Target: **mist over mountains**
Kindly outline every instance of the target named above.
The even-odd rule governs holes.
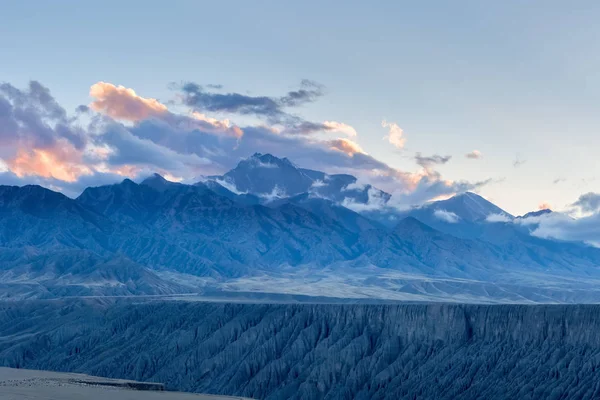
[[[0,283],[4,298],[28,298],[72,296],[207,294],[217,292],[234,296],[264,294],[323,296],[360,300],[371,299],[495,302],[599,302],[600,250],[582,243],[543,239],[530,234],[535,225],[520,222],[539,216],[539,212],[516,218],[473,192],[404,211],[393,207],[390,195],[347,174],[329,174],[299,167],[289,160],[258,152],[224,175],[207,177],[193,185],[171,182],[156,174],[139,183],[126,179],[118,184],[87,188],[76,200],[39,186],[0,186]]]

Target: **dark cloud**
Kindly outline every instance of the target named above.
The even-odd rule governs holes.
[[[18,123],[13,114],[13,108],[11,103],[4,97],[0,96],[0,144],[6,144],[12,142],[15,138],[15,134],[19,129]]]
[[[210,160],[196,154],[183,154],[164,146],[159,145],[151,140],[143,139],[135,135],[125,127],[123,125],[114,123],[108,126],[101,136],[96,139],[101,144],[107,145],[114,149],[106,161],[112,166],[136,165],[151,166],[169,171],[176,174],[180,174],[198,173],[204,165],[210,164]]]
[[[600,194],[591,192],[589,192],[580,196],[577,201],[571,205],[578,210],[583,213],[595,213],[600,212]]]
[[[305,121],[300,120],[295,118],[288,119],[286,128],[282,133],[291,134],[295,134],[308,135],[316,132],[320,132],[330,130],[324,123]]]
[[[441,156],[436,154],[431,156],[422,156],[419,151],[415,156],[416,163],[425,169],[430,169],[436,165],[442,165],[447,163],[452,157],[449,155],[445,156]]]
[[[86,140],[84,132],[69,120],[66,112],[51,95],[49,90],[38,82],[31,81],[27,90],[23,91],[7,83],[0,84],[0,142],[5,143],[9,142],[31,147],[44,148],[49,148],[55,145],[57,140],[63,138],[79,149],[84,147]]]
[[[324,94],[322,85],[309,80],[302,80],[300,89],[291,91],[280,97],[260,96],[253,96],[237,93],[216,93],[209,90],[209,86],[204,87],[190,81],[181,87],[183,94],[183,104],[203,112],[220,112],[234,114],[259,116],[274,124],[281,124],[289,128],[289,133],[307,133],[324,129],[322,124],[308,122],[297,116],[289,113],[285,109],[298,107],[315,101]]]
[[[87,105],[80,105],[76,108],[76,112],[79,113],[87,113],[91,110],[90,109]]]
[[[250,114],[268,117],[272,119],[279,118],[283,115],[282,106],[276,99],[265,96],[250,96],[237,93],[229,93],[225,94],[213,93],[207,91],[201,86],[195,83],[185,83],[182,88],[185,96],[184,103],[189,106],[201,111],[220,112],[234,113],[246,115]]]
[[[28,91],[22,91],[7,83],[0,84],[0,92],[11,101],[16,109],[27,109],[34,108],[41,117],[45,117],[53,120],[66,121],[66,112],[55,100],[50,93],[49,89],[45,87],[36,81],[30,81]]]
[[[298,90],[289,92],[284,96],[279,99],[279,103],[284,106],[289,107],[297,107],[309,103],[316,101],[319,97],[323,96],[323,86],[316,82],[305,79],[301,81],[301,88]]]

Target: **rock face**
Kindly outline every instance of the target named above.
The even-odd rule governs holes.
[[[85,373],[107,377],[166,383],[168,389],[243,396],[259,399],[558,399],[592,399],[600,396],[597,373],[600,369],[600,305],[499,306],[430,304],[378,305],[285,305],[172,302],[135,303],[123,301],[93,300],[86,301],[45,301],[0,304],[0,365]]]

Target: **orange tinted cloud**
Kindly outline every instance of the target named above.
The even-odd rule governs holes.
[[[538,210],[541,210],[552,209],[552,205],[546,202],[543,202],[538,205]]]
[[[89,95],[95,99],[90,105],[92,109],[116,119],[131,121],[139,121],[154,116],[160,115],[167,112],[167,107],[155,99],[142,97],[136,94],[135,90],[121,86],[116,86],[110,83],[103,82],[99,82],[91,86]]]
[[[326,129],[330,131],[337,132],[345,134],[350,137],[356,137],[357,133],[355,129],[351,126],[347,124],[335,121],[326,121],[322,124]]]
[[[403,130],[395,123],[391,123],[384,120],[382,122],[382,127],[388,128],[388,135],[383,138],[387,140],[391,144],[400,149],[404,147],[406,140],[403,136]]]
[[[356,143],[348,139],[342,138],[337,138],[339,139],[332,140],[328,142],[329,145],[332,149],[343,152],[350,156],[354,155],[356,153],[361,153],[365,154],[364,150]]]
[[[55,148],[41,149],[19,149],[16,156],[6,162],[9,169],[16,175],[20,177],[35,175],[47,178],[53,178],[68,182],[75,182],[80,176],[94,173],[90,168],[82,163],[81,154],[75,149],[67,143],[59,143]]]

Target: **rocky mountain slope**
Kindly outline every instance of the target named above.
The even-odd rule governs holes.
[[[162,382],[170,389],[198,392],[244,396],[259,399],[535,399],[598,398],[600,391],[595,372],[600,370],[598,305],[563,306],[494,306],[431,304],[375,305],[287,305],[168,302],[136,303],[95,299],[87,301],[61,301],[0,304],[0,365],[15,367],[87,373],[107,377]]]

